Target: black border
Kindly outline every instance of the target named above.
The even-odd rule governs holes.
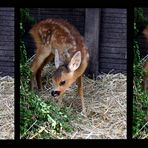
[[[19,9],[17,8],[15,8],[15,134],[14,136],[16,140],[21,139],[19,138],[20,136],[20,48],[19,44],[20,46],[19,30],[19,17],[20,19],[19,13]]]
[[[132,103],[133,97],[133,47],[132,49],[133,45],[133,32],[134,34],[133,30],[134,14],[134,8],[129,7],[128,9],[127,18],[127,139],[132,139],[132,125],[133,109]]]
[[[132,126],[133,106],[132,107],[133,92],[133,48],[132,50],[133,44],[133,33],[134,7],[137,7],[146,6],[146,2],[147,0],[144,1],[140,0],[99,0],[93,3],[94,2],[84,2],[84,0],[80,3],[81,2],[71,1],[67,2],[63,1],[58,2],[58,1],[53,2],[49,1],[44,2],[44,0],[40,3],[36,0],[33,4],[28,1],[10,0],[1,0],[0,5],[0,6],[9,7],[14,7],[15,9],[15,113],[14,117],[15,119],[15,127],[14,140],[2,140],[2,143],[7,143],[11,144],[18,143],[24,144],[25,147],[26,143],[30,144],[29,145],[34,143],[35,142],[38,146],[42,146],[43,143],[56,143],[63,144],[63,142],[67,144],[71,144],[72,141],[74,143],[78,141],[82,142],[83,146],[87,146],[87,144],[91,144],[95,143],[101,145],[99,144],[104,144],[108,143],[112,145],[114,144],[114,142],[121,145],[121,147],[124,142],[135,144],[139,144],[137,143],[142,140],[140,139],[132,139]],[[19,36],[19,9],[25,7],[57,7],[57,5],[69,8],[68,4],[73,7],[80,7],[103,8],[101,7],[108,8],[127,8],[127,139],[118,139],[120,140],[115,139],[107,140],[108,139],[90,140],[85,140],[85,143],[83,140],[51,140],[27,140],[21,139],[20,141],[20,108],[19,104],[20,100],[20,74],[19,63],[20,59],[19,41],[20,43]],[[145,139],[141,141],[146,143],[146,139]],[[72,145],[75,146],[77,145]]]

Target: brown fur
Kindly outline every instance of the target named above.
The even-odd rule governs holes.
[[[143,87],[146,92],[148,91],[148,58],[147,60],[144,64],[144,74],[143,83]]]
[[[31,66],[32,75],[31,78],[31,88],[33,88],[33,79],[36,75],[37,85],[38,83],[38,88],[41,88],[41,72],[44,66],[49,62],[51,58],[50,57],[55,54],[55,49],[57,49],[61,59],[63,60],[64,64],[59,67],[56,71],[53,77],[53,82],[55,86],[55,89],[61,92],[61,94],[65,92],[65,90],[69,88],[73,82],[77,81],[78,87],[78,91],[82,101],[82,107],[84,112],[84,106],[83,91],[82,76],[88,64],[89,54],[88,55],[88,50],[85,44],[84,39],[77,30],[77,29],[66,21],[62,19],[46,19],[33,26],[33,27],[30,31],[31,34],[34,39],[37,48],[36,51],[36,56]],[[77,51],[81,51],[81,63],[79,67],[76,71],[72,72],[70,72],[67,68],[67,66],[73,56]],[[59,86],[60,81],[63,81],[61,80],[66,80],[66,84],[63,86]],[[64,50],[67,49],[67,51]]]
[[[143,83],[143,87],[145,91],[148,91],[148,58],[145,62],[143,68],[144,66],[144,74]],[[143,31],[144,36],[148,39],[148,27],[147,25]]]
[[[148,39],[148,27],[147,25],[143,31],[144,36]]]

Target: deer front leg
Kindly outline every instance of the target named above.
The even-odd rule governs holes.
[[[83,87],[83,83],[82,76],[81,76],[77,79],[78,91],[78,95],[80,96],[81,100],[82,107],[82,111],[85,115],[86,111],[85,104],[84,105],[84,100]]]
[[[49,62],[50,61],[53,59],[53,54],[50,54],[44,61],[41,66],[38,70],[36,76],[36,78],[38,89],[42,90],[41,76],[41,73],[45,65],[47,65]]]
[[[39,55],[36,55],[36,56],[31,66],[31,72],[30,85],[32,91],[34,87],[33,83],[34,85],[34,77],[35,77],[37,73],[40,68],[40,67],[42,64],[44,60],[42,57],[41,59]],[[38,73],[38,77],[37,75],[38,79],[40,79],[39,76],[40,76]]]
[[[36,75],[37,80],[38,78],[37,82],[39,87],[41,88],[41,75],[42,65],[47,57],[49,56],[50,52],[49,51],[47,52],[43,51],[45,52],[42,51],[42,52],[36,54],[35,58],[31,66],[31,70],[32,74],[31,72],[30,86],[33,91],[33,84],[34,78]]]

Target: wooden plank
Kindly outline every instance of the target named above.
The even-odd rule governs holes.
[[[111,23],[104,23],[101,28],[102,31],[103,28],[108,29],[106,28],[111,28],[122,29],[126,29],[127,27],[127,26],[124,22],[123,24]]]
[[[14,17],[14,11],[0,11],[0,17],[3,16],[10,17]]]
[[[115,47],[118,48],[116,47],[120,48],[124,48],[124,50],[127,46],[128,45],[117,43],[111,43],[105,42],[107,43],[101,43],[101,48],[106,47]]]
[[[127,35],[125,31],[125,33],[115,32],[117,33],[111,32],[107,32],[106,30],[102,30],[101,33],[105,36],[112,38],[118,38],[122,39],[122,38],[126,39]]]
[[[3,35],[10,36],[14,36],[14,31],[11,31],[1,30],[0,35],[3,36]]]
[[[122,64],[127,64],[127,60],[125,59],[117,59],[119,60],[112,58],[100,58],[100,63],[110,63],[117,64],[115,63]]]
[[[9,57],[11,56],[7,57],[0,56],[0,62],[3,61],[9,61],[14,62],[14,57],[13,56]]]
[[[102,53],[101,55],[100,53],[100,57],[104,58],[103,57],[110,58],[113,57],[111,58],[118,59],[127,59],[127,55],[123,53],[108,53],[110,54],[106,53]]]
[[[9,16],[2,16],[4,15],[0,16],[0,19],[3,20],[12,20],[13,22],[14,18],[14,17],[7,15]]]
[[[0,44],[0,48],[3,49],[6,47],[7,47],[6,50],[9,49],[7,50],[11,49],[10,50],[13,49],[14,49],[14,38],[13,37],[11,38],[12,37],[8,38],[10,37],[6,38],[8,37],[4,35],[2,36],[0,36],[0,41],[1,39]],[[10,45],[6,45],[9,44],[10,43]],[[3,38],[4,38],[4,39],[3,40]],[[9,47],[10,47],[11,48],[9,48]]]
[[[104,68],[106,68],[106,72],[109,72],[111,69],[113,65],[118,63],[126,65],[127,53],[127,42],[126,37],[127,39],[126,27],[127,29],[126,8],[125,10],[121,9],[111,9],[105,8],[107,9],[103,9],[102,20],[103,25],[101,32],[102,39],[101,44],[101,51],[100,58],[101,56],[100,63],[100,68],[101,72]],[[117,72],[119,68],[118,67],[122,65],[115,66],[117,66],[115,70]],[[107,70],[106,65],[110,65]],[[104,64],[105,63],[107,64]]]
[[[104,17],[102,21],[102,23],[115,23],[124,24],[128,21],[127,20],[123,18],[111,17]]]
[[[94,76],[97,76],[99,69],[99,40],[100,24],[100,9],[94,9],[88,8],[90,9],[86,9],[85,20],[85,37],[86,43],[88,47],[90,50],[89,49],[90,57],[90,63],[88,68],[89,74],[94,74]]]
[[[7,48],[4,48],[9,50],[10,49],[11,51],[12,47],[14,50],[14,42],[0,42],[0,46],[7,46]]]
[[[0,27],[11,26],[9,27],[14,27],[14,21],[10,20],[11,21],[5,20],[1,20],[0,18]]]
[[[101,11],[103,11],[103,13],[114,14],[118,14],[121,13],[119,14],[123,13],[121,14],[127,14],[127,9],[123,8],[118,8],[120,9],[116,8],[105,8]]]
[[[127,43],[126,38],[122,39],[123,38],[116,38],[118,39],[112,38],[107,37],[109,38],[104,37],[106,38],[102,38],[102,44],[107,44],[105,43],[112,44],[117,44],[115,45],[121,44],[125,45],[127,48]]]
[[[104,30],[107,32],[118,33],[116,32],[121,33],[126,33],[126,28],[120,28],[121,26],[118,28],[111,28],[109,25],[108,27],[110,28],[101,27],[101,30]],[[105,31],[101,31],[103,32]]]
[[[7,50],[3,49],[2,51],[0,48],[0,56],[13,56],[14,58],[14,49],[12,50]]]
[[[101,44],[102,49],[104,47],[109,47],[110,48],[111,47],[122,48],[126,49],[125,48],[128,46],[124,44],[119,42],[116,43],[112,42],[105,42],[107,43],[103,42]]]
[[[5,73],[9,73],[7,74],[12,73],[14,72],[14,67],[9,66],[11,67],[6,66],[8,67],[3,66],[1,68],[0,66],[1,72]]]
[[[16,9],[13,7],[0,7],[0,11],[14,11]]]
[[[6,41],[9,42],[7,41],[14,42],[14,36],[0,36],[0,41],[3,41],[4,42]]]
[[[126,28],[114,28],[116,27],[112,28],[110,27],[108,28],[102,27],[101,32],[104,33],[105,32],[106,33],[110,33],[111,32],[117,34],[115,33],[123,34],[121,33],[126,33],[126,31],[127,33]]]
[[[10,26],[6,26],[4,27],[0,27],[0,32],[3,31],[14,31],[14,27]]]
[[[14,62],[10,61],[4,62],[6,61],[0,61],[0,67],[14,67]]]
[[[127,54],[127,48],[122,48],[114,47],[102,46],[102,50],[101,53],[122,53]]]
[[[14,75],[14,8],[12,9],[7,8],[1,9],[0,7],[0,71],[3,73],[0,75]]]
[[[3,73],[4,72],[0,73],[0,76],[5,77],[3,76],[8,76],[8,75],[12,77],[13,79],[14,77],[14,73],[9,72],[5,73],[7,72]]]
[[[121,18],[126,18],[127,13],[122,13],[121,9],[120,12],[121,13],[112,13],[106,12],[108,13],[103,13],[103,16],[106,17],[111,17],[111,18],[115,17],[120,19]],[[120,15],[119,16],[119,14],[120,14]]]
[[[9,48],[6,46],[0,46],[0,53],[7,52],[9,52],[13,54],[14,52],[14,46],[13,48]],[[11,45],[11,47],[12,47],[12,46]],[[5,48],[6,47],[8,48]]]
[[[127,68],[126,64],[110,63],[112,64],[106,63],[101,63],[100,67],[102,70],[102,68],[115,69],[122,70],[122,69],[126,70]]]

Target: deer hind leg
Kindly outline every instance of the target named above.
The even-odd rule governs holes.
[[[78,94],[80,97],[81,98],[82,110],[83,113],[86,113],[86,108],[85,107],[84,100],[83,87],[83,83],[82,76],[80,76],[77,80],[78,90]]]
[[[143,84],[144,90],[146,93],[148,90],[148,77],[145,76],[143,80]]]
[[[31,72],[32,72],[30,81],[30,85],[31,89],[33,89],[33,85],[34,77],[36,76],[37,72],[38,72],[38,77],[42,76],[40,75],[41,71],[40,68],[41,70],[42,65],[47,57],[50,55],[50,50],[42,50],[41,52],[37,52],[34,60],[31,66]],[[38,82],[39,84],[40,79]],[[38,71],[39,70],[39,73]]]
[[[53,58],[54,57],[53,54],[50,54],[44,61],[40,67],[37,71],[36,76],[36,78],[38,89],[40,89],[42,90],[41,75],[41,73],[45,65],[49,63],[49,60],[50,62]]]

